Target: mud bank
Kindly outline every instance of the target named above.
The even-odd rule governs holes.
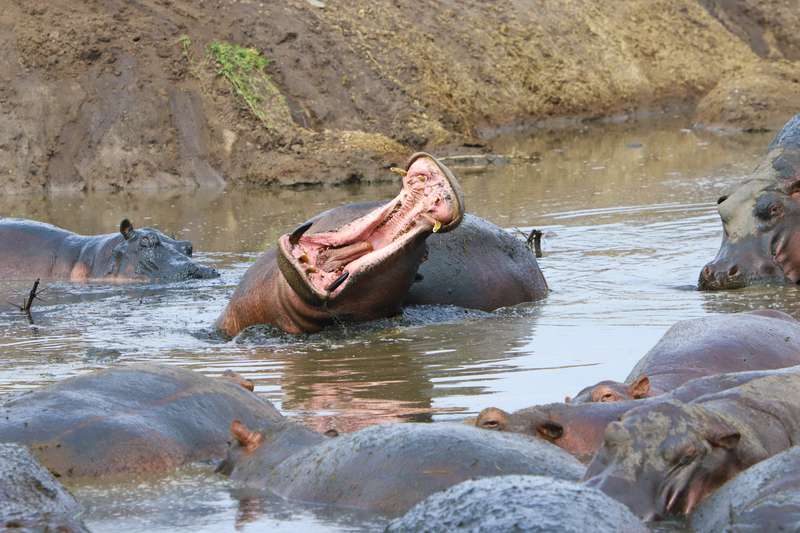
[[[0,191],[221,187],[231,184],[286,185],[391,180],[390,168],[416,149],[453,152],[465,151],[464,145],[486,144],[480,134],[508,125],[529,124],[556,117],[603,117],[679,104],[691,109],[700,101],[697,122],[748,129],[772,128],[797,109],[799,41],[795,31],[799,8],[765,0],[633,0],[623,3],[577,0],[536,5],[517,0],[452,2],[375,0],[371,2],[319,1],[88,0],[39,3],[9,0],[0,14],[0,172]],[[227,57],[209,50],[214,43],[235,45],[236,60],[267,59],[243,71],[231,71]]]

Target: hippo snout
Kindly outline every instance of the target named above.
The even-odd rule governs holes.
[[[700,290],[719,290],[741,288],[746,285],[746,278],[740,266],[735,263],[729,265],[712,262],[704,266],[699,277],[698,286]]]
[[[193,263],[188,266],[188,269],[186,275],[186,279],[211,279],[216,278],[220,276],[216,269],[194,263]]]

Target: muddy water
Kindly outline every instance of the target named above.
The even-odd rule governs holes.
[[[484,173],[460,173],[469,210],[513,231],[545,230],[543,259],[539,260],[553,292],[546,301],[488,314],[453,308],[411,308],[401,316],[362,326],[337,326],[316,335],[291,337],[267,328],[256,328],[229,342],[216,337],[210,326],[250,263],[283,232],[321,210],[348,202],[387,198],[395,194],[396,185],[369,185],[332,189],[124,194],[98,196],[1,198],[0,214],[44,220],[82,233],[112,232],[123,217],[193,241],[198,259],[221,270],[221,279],[149,287],[48,283],[44,299],[34,307],[34,326],[9,305],[0,312],[0,393],[26,389],[101,367],[146,361],[180,365],[215,375],[231,367],[257,383],[257,390],[288,414],[315,428],[349,431],[375,422],[441,420],[468,416],[491,404],[510,410],[537,403],[556,401],[601,378],[621,379],[675,320],[770,305],[800,315],[800,299],[795,288],[763,288],[721,293],[702,293],[692,290],[701,266],[715,255],[721,234],[714,200],[751,170],[769,140],[769,135],[724,136],[687,130],[681,120],[636,126],[606,125],[578,131],[511,135],[495,140],[497,151],[540,155],[536,163],[493,167]],[[98,531],[130,529],[174,531],[216,531],[265,527],[309,530],[377,528],[367,519],[239,496],[223,481],[203,469],[188,469],[163,480],[138,481],[123,487],[75,487],[88,510],[88,524]],[[0,302],[21,302],[32,279],[0,280]]]

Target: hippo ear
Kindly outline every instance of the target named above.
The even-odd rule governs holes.
[[[730,430],[726,431],[721,431],[713,433],[705,438],[713,446],[723,448],[730,450],[734,449],[738,445],[741,436],[739,432],[734,430]]]
[[[258,448],[263,442],[263,436],[260,432],[251,431],[245,424],[238,420],[234,420],[231,425],[231,432],[241,445],[248,452],[252,452]]]
[[[120,226],[120,232],[124,238],[126,240],[130,239],[134,232],[134,228],[130,220],[126,218],[121,221]]]
[[[647,397],[650,393],[650,384],[649,379],[646,375],[642,375],[629,386],[629,395],[635,399],[639,399]]]

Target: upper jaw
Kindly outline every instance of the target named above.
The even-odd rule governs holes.
[[[390,202],[332,232],[306,234],[312,224],[306,223],[292,233],[281,236],[278,241],[278,265],[285,279],[298,296],[308,304],[320,306],[334,300],[378,264],[391,260],[411,245],[433,233],[442,233],[455,229],[463,218],[463,195],[457,180],[450,170],[429,154],[421,152],[413,155],[408,162],[401,192]]]

